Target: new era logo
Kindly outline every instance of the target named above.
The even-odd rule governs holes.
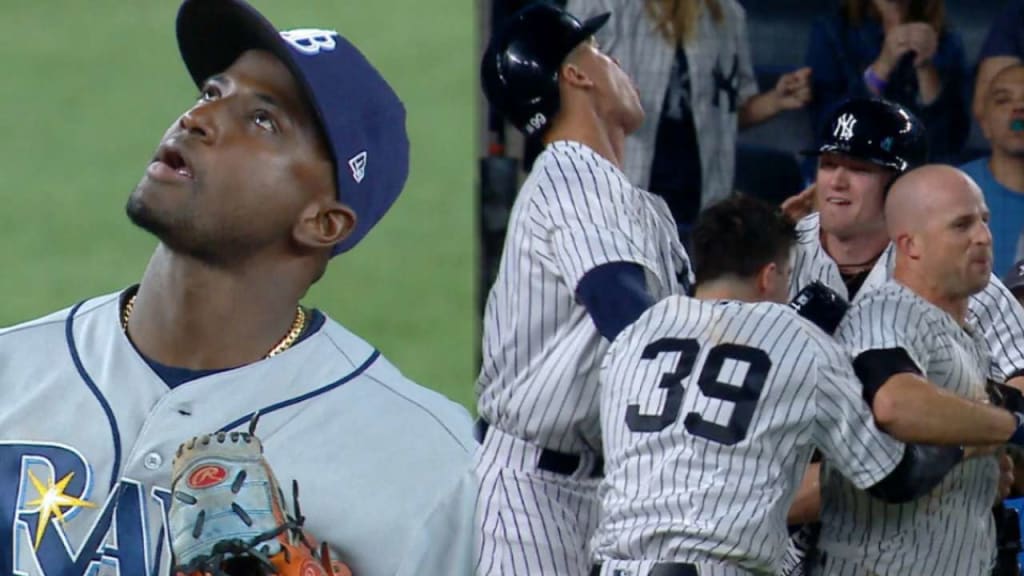
[[[348,164],[351,170],[353,179],[359,184],[364,179],[367,160],[367,151],[363,151],[349,159]]]
[[[851,114],[843,114],[837,121],[835,127],[833,136],[842,140],[850,140],[854,134],[854,129],[857,119]]]
[[[308,55],[314,55],[318,54],[322,51],[333,51],[336,47],[336,42],[335,38],[339,34],[335,31],[322,29],[308,28],[282,31],[281,36],[298,51]]]

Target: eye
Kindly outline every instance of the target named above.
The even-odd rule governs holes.
[[[211,85],[207,85],[202,88],[197,99],[199,101],[203,101],[205,102],[212,101],[220,97],[220,90],[215,86]]]
[[[277,125],[270,113],[265,110],[260,109],[253,112],[251,116],[252,122],[257,126],[269,132],[277,132],[278,130]]]

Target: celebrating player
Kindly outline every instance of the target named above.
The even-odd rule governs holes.
[[[283,483],[300,482],[308,531],[340,550],[342,559],[359,575],[466,574],[471,570],[473,488],[471,423],[462,408],[406,379],[371,346],[319,311],[298,302],[325,271],[331,258],[354,247],[373,227],[401,192],[409,169],[404,106],[382,77],[352,44],[333,30],[305,29],[280,32],[242,0],[185,0],[178,13],[177,38],[187,69],[200,89],[198,98],[168,129],[127,204],[128,217],[160,240],[140,284],[0,333],[0,573],[51,576],[168,574],[172,461],[180,442],[206,432],[243,430],[258,411],[265,455]],[[187,480],[195,488],[223,486],[225,469],[214,462]]]
[[[852,99],[835,110],[819,149],[812,153],[820,157],[813,192],[819,212],[804,217],[797,225],[798,239],[793,260],[794,268],[790,293],[794,295],[811,282],[820,281],[854,303],[861,294],[893,277],[894,253],[886,228],[883,207],[887,190],[897,176],[927,162],[927,144],[923,126],[911,113],[899,105],[880,100]],[[998,278],[992,276],[988,285],[969,300],[969,315],[976,318],[994,357],[996,379],[1024,389],[1024,311]]]
[[[792,223],[764,203],[738,196],[709,208],[697,222],[693,246],[697,282],[695,298],[672,296],[653,306],[610,346],[601,374],[601,418],[607,458],[602,520],[594,539],[595,575],[733,575],[777,573],[787,535],[786,514],[815,446],[823,451],[852,484],[887,500],[903,501],[927,492],[962,456],[961,448],[930,449],[900,444],[877,429],[845,352],[829,335],[785,305],[790,271],[789,255],[795,235]],[[804,311],[822,306],[801,300]]]
[[[514,204],[498,276],[489,296],[484,317],[483,364],[477,385],[482,446],[477,462],[480,487],[478,506],[481,540],[478,574],[585,575],[590,566],[585,546],[598,515],[597,483],[601,472],[601,441],[597,400],[599,362],[610,340],[658,299],[682,290],[677,279],[688,272],[688,263],[664,200],[631,186],[620,169],[625,136],[638,128],[644,117],[635,89],[618,65],[601,51],[592,36],[610,18],[607,14],[582,22],[548,3],[538,3],[513,15],[507,25],[492,38],[482,61],[483,88],[490,102],[529,137],[542,139],[545,145]]]
[[[893,242],[893,280],[859,298],[842,323],[836,336],[849,350],[879,426],[900,439],[938,444],[998,444],[1009,438],[1018,445],[1024,435],[1024,427],[1007,412],[964,399],[985,400],[990,361],[987,345],[968,309],[968,299],[988,286],[992,264],[992,238],[987,226],[988,211],[979,188],[965,174],[949,166],[925,166],[903,176],[894,183],[885,204],[886,223]],[[822,472],[821,574],[941,575],[988,574],[996,551],[991,509],[996,499],[1000,471],[996,457],[991,455],[958,465],[927,499],[899,505],[880,503],[835,473],[835,464],[826,457]]]

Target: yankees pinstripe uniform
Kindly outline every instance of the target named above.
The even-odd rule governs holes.
[[[477,384],[479,415],[490,424],[476,463],[480,484],[478,515],[483,537],[478,574],[583,574],[589,564],[584,548],[597,518],[596,478],[591,477],[600,456],[601,439],[598,410],[598,369],[607,345],[574,295],[577,284],[587,272],[605,263],[632,262],[645,268],[648,291],[656,300],[681,291],[680,274],[689,274],[688,261],[664,201],[629,184],[620,170],[589,148],[577,142],[559,141],[551,143],[539,156],[514,205],[498,277],[489,296],[484,318],[483,365]],[[562,466],[546,466],[554,455]]]
[[[991,369],[991,378],[1001,382],[1024,373],[1024,310],[1001,281],[994,274],[990,283],[983,291],[971,297],[969,303],[969,317],[981,330],[988,344],[993,362]],[[797,225],[798,240],[792,255],[793,268],[790,293],[794,295],[811,281],[819,280],[850,301],[849,293],[836,264],[821,245],[819,217],[816,213],[803,218]],[[895,257],[892,244],[883,253],[851,301],[856,302],[863,295],[892,278]]]
[[[907,575],[979,575],[989,573],[995,552],[995,536],[991,510],[995,501],[999,471],[995,456],[968,459],[954,468],[936,489],[917,501],[899,505],[888,504],[865,493],[837,474],[834,463],[827,456],[822,470],[822,530],[819,545],[825,556],[824,574],[836,575],[873,573],[886,576]],[[989,363],[987,344],[971,323],[963,330],[950,315],[893,281],[859,299],[840,326],[837,336],[854,357],[868,350],[903,348],[928,380],[960,396],[985,400],[985,385]]]
[[[644,565],[611,561],[624,559],[687,562],[699,565],[702,574],[776,573],[787,539],[786,514],[816,446],[859,488],[871,487],[890,474],[902,457],[903,445],[877,430],[845,352],[834,340],[786,306],[772,303],[753,304],[671,297],[651,308],[612,344],[602,369],[601,422],[605,434],[606,478],[602,493],[603,517],[593,541],[594,555],[608,576],[617,568],[632,566],[637,576],[645,574]]]

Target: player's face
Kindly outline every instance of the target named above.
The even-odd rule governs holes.
[[[839,154],[827,153],[820,156],[816,177],[816,198],[823,232],[845,239],[885,231],[884,212],[884,190],[894,176],[893,172],[869,162]]]
[[[154,233],[168,248],[208,261],[229,262],[264,251],[286,251],[291,247],[292,229],[301,210],[313,198],[325,194],[333,196],[333,167],[317,133],[316,124],[291,74],[281,62],[265,51],[247,51],[224,72],[206,81],[197,100],[167,131],[143,177],[128,201],[127,212],[134,223]]]
[[[1024,157],[1024,67],[1015,67],[998,74],[990,86],[980,124],[987,138],[991,143],[994,152],[1012,156]]]
[[[992,237],[988,227],[989,211],[980,190],[974,184],[958,190],[937,190],[936,204],[930,212],[931,219],[922,230],[921,259],[929,278],[937,279],[947,297],[964,298],[983,290],[989,283],[992,270]]]
[[[634,132],[640,127],[644,119],[644,112],[640,102],[638,93],[632,81],[615,60],[601,50],[595,38],[592,37],[577,48],[574,60],[594,83],[596,103],[600,116],[604,119],[622,127],[626,134]]]

